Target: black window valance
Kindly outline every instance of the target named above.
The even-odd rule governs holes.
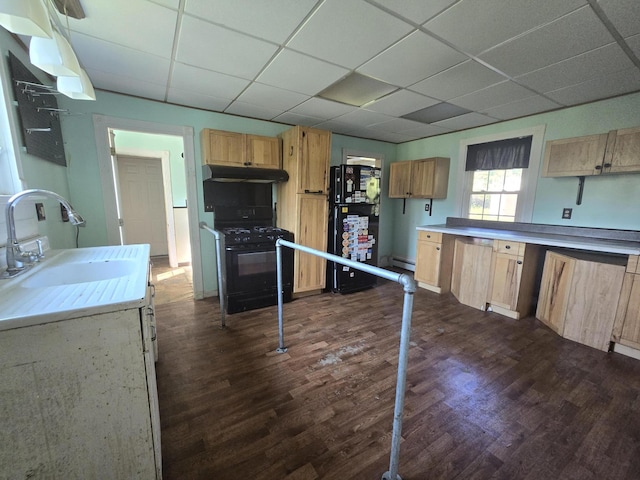
[[[466,171],[485,170],[524,168],[528,167],[531,148],[532,136],[528,136],[471,145],[467,146]]]

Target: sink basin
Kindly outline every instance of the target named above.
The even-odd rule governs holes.
[[[131,260],[121,259],[113,260],[101,260],[93,261],[64,263],[51,266],[33,274],[33,275],[23,281],[21,285],[26,288],[38,288],[56,286],[77,284],[108,280],[132,274],[136,267],[136,262]]]

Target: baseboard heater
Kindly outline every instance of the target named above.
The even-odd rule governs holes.
[[[392,257],[392,265],[395,267],[402,268],[410,271],[415,272],[415,261],[410,260],[405,258],[397,257]]]

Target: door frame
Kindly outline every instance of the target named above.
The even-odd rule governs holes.
[[[127,157],[142,158],[152,160],[160,160],[163,180],[163,192],[165,208],[165,218],[169,263],[172,268],[178,267],[177,256],[177,248],[175,234],[175,226],[173,214],[173,202],[171,182],[169,151],[160,151],[132,148],[121,148],[117,147],[117,136],[116,139],[116,165],[114,165],[115,170],[119,169],[118,162],[120,157]],[[121,213],[121,201],[118,171],[116,171],[114,177],[116,184],[116,198],[120,215]],[[123,229],[121,238],[125,238]],[[118,226],[122,229],[126,228],[121,225]]]
[[[118,214],[116,204],[116,195],[114,183],[114,172],[109,145],[109,130],[111,129],[182,137],[187,187],[187,200],[191,251],[194,298],[201,300],[204,296],[201,250],[200,241],[197,190],[198,192],[195,158],[193,127],[185,126],[176,126],[136,120],[93,114],[94,131],[102,189],[108,245],[120,245]]]

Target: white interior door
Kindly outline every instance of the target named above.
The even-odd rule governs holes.
[[[120,194],[122,222],[122,231],[124,244],[133,244],[146,243],[150,244],[151,256],[168,255],[167,227],[162,168],[161,158],[154,158],[134,157],[117,155],[117,165]]]

